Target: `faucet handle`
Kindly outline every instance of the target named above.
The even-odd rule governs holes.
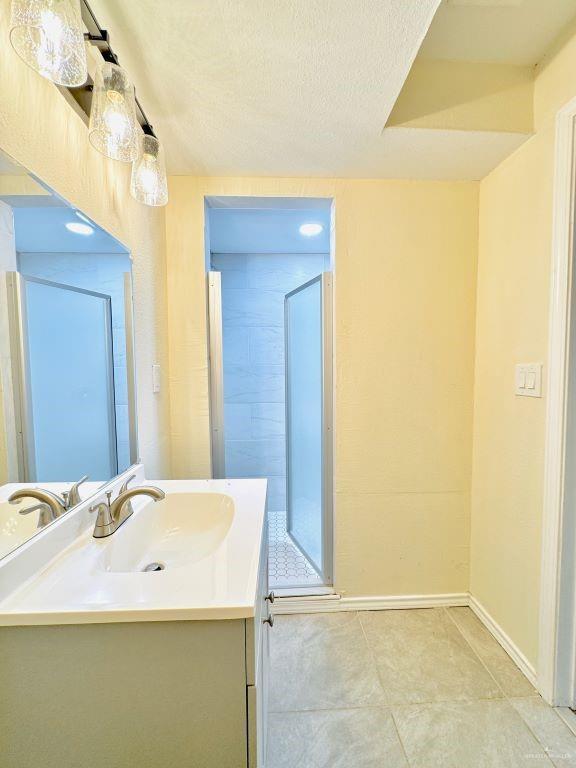
[[[68,509],[73,506],[81,502],[81,498],[79,492],[79,486],[87,480],[89,479],[89,475],[85,475],[81,478],[70,487],[69,491],[64,493],[63,495],[67,504],[66,508]]]
[[[128,477],[122,485],[119,491],[119,494],[124,493],[128,488],[129,483],[136,478],[136,474],[132,474],[129,478]]]
[[[36,526],[40,529],[56,519],[50,506],[44,502],[40,502],[24,509],[19,510],[19,514],[23,515],[27,515],[33,512],[39,512],[38,525]]]
[[[111,492],[107,492],[107,502],[101,502],[90,507],[88,512],[92,513],[97,512],[97,519],[95,525],[95,535],[98,530],[100,536],[107,536],[114,532],[114,523],[110,504]]]

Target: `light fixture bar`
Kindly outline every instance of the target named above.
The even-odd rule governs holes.
[[[85,35],[86,40],[98,48],[104,60],[114,64],[119,65],[119,60],[111,46],[108,31],[102,28],[98,22],[94,13],[87,0],[80,0],[82,19],[88,31]],[[136,113],[136,117],[140,126],[145,134],[153,136],[157,138],[155,133],[137,96],[135,96]],[[87,88],[91,88],[90,84]]]

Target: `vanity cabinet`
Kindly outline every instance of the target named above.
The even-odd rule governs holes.
[[[144,621],[0,627],[0,723],[2,768],[63,768],[80,765],[84,768],[242,768],[265,768],[266,722],[270,625],[263,621],[268,618],[267,545],[264,537],[259,560],[259,576],[254,618],[178,621]]]

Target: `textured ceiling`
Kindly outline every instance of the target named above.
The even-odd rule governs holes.
[[[436,59],[507,63],[521,65],[535,65],[540,61],[562,30],[576,15],[576,0],[444,0],[438,11],[420,52],[421,57]]]
[[[160,4],[155,0],[95,0],[91,3],[101,23],[110,30],[112,43],[133,80],[150,119],[166,147],[169,172],[175,174],[295,176],[387,176],[385,157],[388,153],[382,131],[438,5],[439,0],[177,0]]]

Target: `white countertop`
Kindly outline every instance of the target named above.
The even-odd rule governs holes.
[[[265,521],[266,479],[241,480],[141,481],[136,484],[156,485],[166,493],[166,500],[156,504],[146,497],[136,497],[133,501],[135,512],[111,537],[94,540],[91,527],[82,531],[69,545],[0,602],[0,626],[246,618],[254,615],[257,593],[258,568]],[[148,558],[165,561],[166,569],[158,572],[141,572]]]

